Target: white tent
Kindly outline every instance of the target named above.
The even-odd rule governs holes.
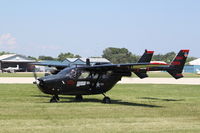
[[[200,58],[199,58],[197,59],[196,59],[192,61],[189,62],[189,65],[200,65]]]

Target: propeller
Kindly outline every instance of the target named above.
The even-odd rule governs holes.
[[[39,78],[38,77],[36,73],[36,68],[33,72],[33,77],[34,75],[35,81],[34,80],[33,84],[36,84],[39,89],[40,89],[41,86],[45,86],[43,85],[45,84],[43,80]]]
[[[35,80],[37,80],[37,75],[35,71],[33,73]]]
[[[36,69],[34,69],[33,74],[33,75],[35,79],[36,80],[32,83],[35,84],[38,86],[39,83],[38,82],[37,74],[36,73]]]

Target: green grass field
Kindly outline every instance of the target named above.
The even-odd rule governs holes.
[[[73,97],[63,96],[60,103],[48,103],[50,97],[42,93],[33,85],[26,84],[22,85],[0,84],[0,133],[39,133],[37,132],[45,133],[64,133],[68,132],[73,133],[92,133],[96,132],[109,133],[181,133],[200,133],[200,86],[190,85],[117,85],[107,94],[112,100],[112,104],[105,104],[101,103],[103,96],[99,95],[85,96],[83,102],[74,102]]]

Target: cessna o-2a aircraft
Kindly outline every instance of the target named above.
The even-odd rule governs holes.
[[[118,81],[120,81],[123,76],[127,76],[129,77],[134,73],[140,78],[144,78],[148,77],[147,71],[166,71],[172,76],[176,79],[183,78],[182,71],[189,52],[189,50],[180,50],[180,51],[170,64],[162,63],[152,63],[150,62],[152,58],[154,51],[149,51],[145,50],[144,54],[141,57],[137,63],[121,64],[98,64],[91,66],[88,58],[85,65],[77,65],[69,67],[66,65],[53,65],[49,64],[33,63],[36,65],[40,65],[54,67],[58,69],[55,71],[51,73],[53,74],[39,78],[38,79],[36,73],[34,73],[35,80],[34,84],[36,84],[40,90],[44,93],[52,95],[50,102],[58,102],[59,100],[58,95],[74,95],[76,100],[80,101],[83,100],[82,95],[86,95],[103,94],[104,96],[102,103],[111,103],[111,99],[104,94],[111,89]]]

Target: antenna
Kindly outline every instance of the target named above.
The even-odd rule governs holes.
[[[89,66],[90,66],[90,59],[88,57],[86,60],[86,65]]]

